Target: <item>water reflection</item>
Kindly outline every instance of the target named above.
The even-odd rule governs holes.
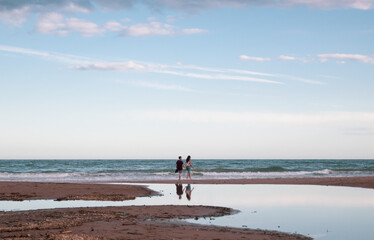
[[[182,199],[182,196],[184,192],[186,196],[186,198],[189,202],[191,200],[192,192],[194,189],[193,187],[191,190],[191,184],[187,184],[187,186],[183,188],[183,184],[181,183],[177,183],[176,185],[175,183],[176,189],[176,194],[178,195],[178,199]]]
[[[179,197],[177,198],[182,199],[183,191],[184,193],[183,185],[182,183],[178,183],[174,185],[176,185],[176,192]]]
[[[185,189],[186,198],[190,201],[191,200],[191,196],[192,192],[194,189],[193,187],[191,190],[191,184],[188,184],[186,188]]]
[[[28,210],[54,208],[75,207],[113,206],[148,205],[204,205],[229,207],[239,210],[238,214],[211,219],[188,220],[189,222],[219,225],[223,226],[256,228],[303,234],[322,240],[335,239],[349,239],[372,240],[374,235],[373,217],[374,213],[374,189],[340,187],[280,185],[200,185],[193,187],[189,184],[185,185],[179,184],[149,184],[150,189],[162,192],[163,196],[140,198],[134,200],[121,202],[87,201],[60,201],[46,200],[17,202],[9,201],[0,201],[0,211]]]

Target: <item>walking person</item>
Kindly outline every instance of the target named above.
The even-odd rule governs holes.
[[[192,180],[191,177],[191,168],[194,168],[191,161],[191,157],[189,154],[186,160],[185,167],[186,165],[187,175],[187,181],[188,179]]]
[[[181,182],[181,177],[183,169],[184,164],[182,160],[182,157],[180,156],[179,155],[178,160],[176,163],[176,172],[177,170],[179,174],[179,178],[178,182]]]

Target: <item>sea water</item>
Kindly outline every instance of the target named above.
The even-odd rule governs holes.
[[[93,181],[97,182],[114,181],[149,180],[154,180],[175,179],[176,175],[174,171],[176,159],[158,159],[146,160],[142,159],[126,160],[108,160],[104,159],[98,160],[36,160],[0,160],[0,181],[30,181],[53,182],[88,182]],[[312,159],[304,160],[300,159],[296,160],[262,160],[208,159],[191,159],[194,166],[192,173],[193,179],[227,179],[250,178],[274,178],[297,177],[328,177],[351,176],[374,176],[374,160],[352,160],[348,159],[342,160],[334,160],[328,159],[322,160]]]

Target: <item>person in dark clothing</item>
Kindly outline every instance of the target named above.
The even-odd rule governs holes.
[[[179,183],[181,181],[181,177],[183,169],[184,164],[182,160],[182,158],[183,157],[179,156],[178,161],[176,163],[176,170],[178,171],[179,175],[179,181],[178,179]]]

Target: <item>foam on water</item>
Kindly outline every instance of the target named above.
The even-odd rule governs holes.
[[[152,180],[175,179],[176,175],[174,172],[175,164],[175,160],[31,160],[0,160],[0,181],[41,181],[46,182],[50,181],[57,182],[71,181],[75,182],[96,181],[119,181],[142,180],[147,179]],[[192,160],[195,167],[192,171],[192,177],[196,179],[214,179],[221,178],[225,179],[244,178],[271,178],[300,177],[322,177],[327,176],[331,177],[350,176],[374,176],[374,160]]]
[[[80,172],[75,173],[0,173],[0,181],[28,181],[51,182],[75,182],[98,181],[121,181],[142,180],[146,179],[151,180],[165,180],[174,179],[178,176],[173,172],[156,172],[150,173],[136,172],[134,173],[128,172],[94,173]],[[325,169],[326,170],[307,172],[309,171],[289,172],[203,172],[192,172],[192,177],[195,179],[233,179],[256,178],[287,178],[316,177],[321,177],[325,176],[334,177],[355,175],[356,176],[367,176],[367,174],[360,172],[336,172],[331,170]]]

